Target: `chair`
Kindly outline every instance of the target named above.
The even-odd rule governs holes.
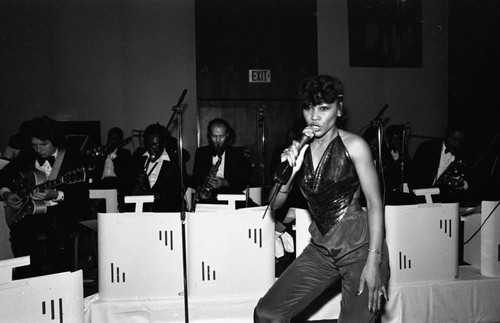
[[[91,255],[97,260],[97,244],[96,240],[97,228],[97,219],[92,219],[83,221],[78,222],[82,225],[73,235],[73,241],[74,253],[73,268],[75,271],[79,269],[80,245],[80,240],[82,239],[82,235],[89,234],[91,246]],[[106,213],[118,213],[118,206],[117,189],[89,189],[89,199],[99,200],[104,199],[105,203]]]
[[[247,201],[249,197],[254,203],[255,203],[259,206],[262,206],[262,187],[247,187],[247,188],[244,192],[247,198]]]

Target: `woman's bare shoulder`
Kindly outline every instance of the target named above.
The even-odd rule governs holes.
[[[365,151],[369,151],[369,147],[365,140],[359,135],[343,130],[339,130],[339,134],[346,148],[352,157],[353,156],[366,153],[365,152]]]

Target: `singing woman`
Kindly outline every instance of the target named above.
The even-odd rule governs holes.
[[[314,139],[300,149],[300,144],[296,141],[281,154],[281,161],[287,161],[293,168],[292,175],[289,181],[281,186],[271,206],[274,210],[283,205],[293,185],[298,185],[307,201],[313,221],[309,229],[313,240],[260,300],[254,311],[254,322],[288,322],[338,279],[342,281],[342,294],[341,311],[338,322],[374,322],[378,316],[383,300],[387,298],[386,284],[389,272],[387,257],[387,250],[384,246],[384,227],[383,206],[376,172],[368,144],[359,136],[340,129],[336,125],[337,118],[343,113],[343,84],[336,78],[326,75],[308,77],[302,83],[299,94],[303,110],[303,115],[309,130],[314,133]],[[361,190],[366,197],[367,211],[361,208],[359,201]]]

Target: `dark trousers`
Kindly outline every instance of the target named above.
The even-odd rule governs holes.
[[[291,318],[303,311],[310,303],[320,295],[331,285],[340,279],[342,283],[342,292],[341,311],[338,322],[351,322],[355,323],[366,322],[375,322],[379,312],[370,312],[368,308],[368,291],[366,287],[360,296],[355,295],[358,288],[360,275],[365,265],[365,261],[339,267],[334,263],[333,258],[323,253],[315,245],[308,245],[303,252],[285,271],[256,306],[254,313],[254,322],[290,322]]]
[[[30,256],[30,265],[16,268],[14,272],[14,279],[20,279],[44,275],[67,271],[71,270],[72,249],[71,228],[67,227],[57,227],[54,223],[54,217],[46,214],[40,215],[30,215],[12,226],[10,240],[13,253],[15,257]]]

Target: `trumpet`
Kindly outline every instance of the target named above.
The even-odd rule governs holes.
[[[89,153],[94,159],[101,158],[106,158],[108,154],[112,152],[116,149],[122,147],[126,145],[132,141],[132,136],[131,136],[118,143],[114,145],[110,145],[100,146],[90,151]]]
[[[99,160],[103,160],[112,152],[116,149],[122,147],[126,145],[132,141],[132,137],[128,137],[119,143],[115,145],[109,145],[96,147],[95,149],[85,151],[85,155],[89,157],[88,164],[88,168],[91,172],[92,171],[96,168],[97,161]]]

